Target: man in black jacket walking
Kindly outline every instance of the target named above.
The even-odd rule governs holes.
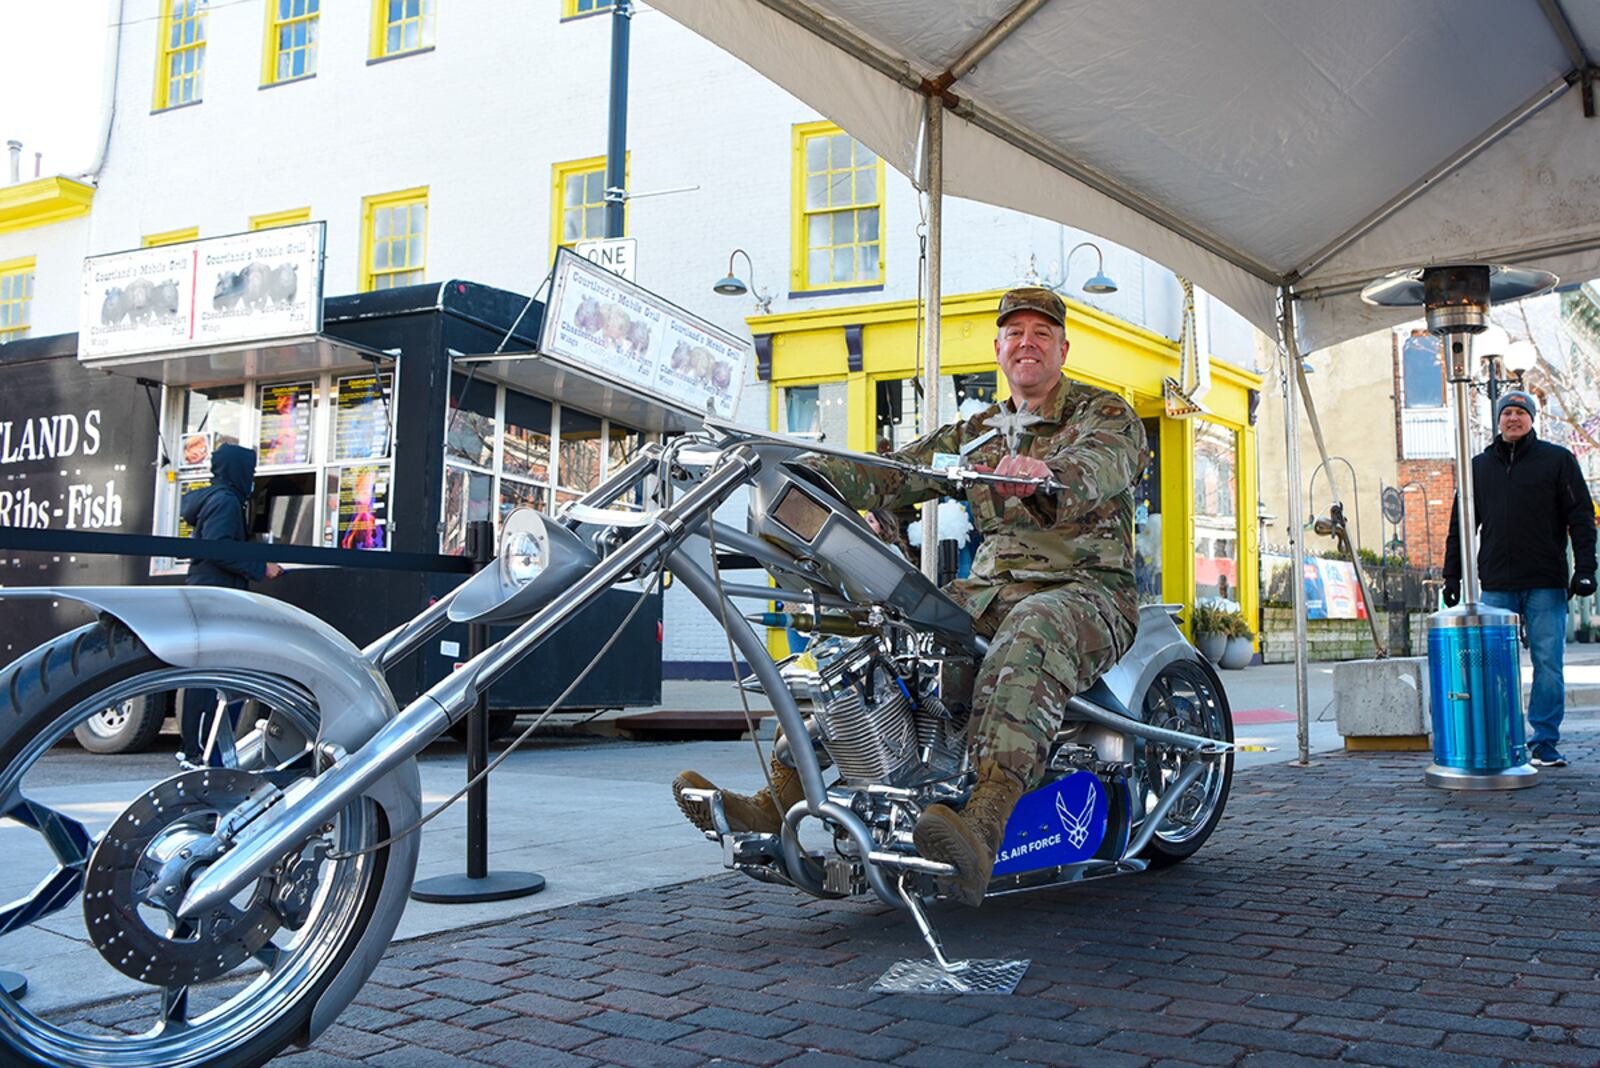
[[[1507,391],[1494,407],[1498,432],[1494,441],[1471,461],[1478,537],[1478,564],[1484,604],[1518,613],[1524,620],[1534,673],[1528,711],[1531,763],[1544,767],[1561,767],[1568,763],[1557,748],[1564,709],[1563,665],[1568,596],[1589,596],[1596,592],[1596,535],[1592,500],[1577,461],[1567,449],[1539,440],[1532,427],[1538,403],[1524,391]],[[1456,606],[1462,591],[1457,509],[1453,503],[1446,546],[1444,603]],[[1569,582],[1566,548],[1570,536],[1574,565]]]
[[[186,494],[181,503],[180,516],[192,529],[191,536],[198,540],[247,541],[245,506],[253,491],[256,456],[254,451],[237,445],[223,444],[215,449],[211,460],[212,485]],[[280,564],[255,561],[196,558],[191,562],[185,584],[247,589],[250,580],[274,579],[283,573]],[[185,691],[179,718],[184,752],[191,762],[197,762],[211,732],[207,716],[217,704],[215,692],[208,690]],[[229,706],[229,716],[238,717],[238,702]]]

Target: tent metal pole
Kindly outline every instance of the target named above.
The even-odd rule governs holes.
[[[1290,286],[1279,289],[1282,366],[1280,373],[1280,384],[1284,401],[1286,472],[1288,488],[1288,528],[1292,546],[1293,571],[1290,577],[1294,608],[1296,708],[1298,763],[1303,766],[1309,764],[1309,718],[1306,598],[1304,584],[1305,557],[1299,423],[1300,419],[1300,356],[1296,333],[1294,297]]]
[[[940,368],[942,313],[941,265],[942,259],[943,130],[944,101],[937,93],[925,97],[926,114],[925,153],[927,172],[926,190],[928,195],[926,282],[927,305],[926,322],[926,357],[924,365],[922,434],[929,434],[939,426]],[[922,510],[923,536],[921,558],[922,571],[931,581],[938,582],[939,546],[937,516],[939,500],[924,503]]]

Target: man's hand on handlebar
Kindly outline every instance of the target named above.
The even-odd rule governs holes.
[[[1044,461],[1028,456],[1014,455],[1003,458],[997,466],[992,469],[982,466],[975,467],[978,472],[1018,476],[1030,479],[1049,479],[1053,473]],[[995,490],[1002,497],[1026,497],[1034,494],[1041,487],[1031,482],[995,484]]]

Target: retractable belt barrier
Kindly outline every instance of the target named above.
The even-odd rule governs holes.
[[[475,570],[473,562],[464,556],[371,550],[338,549],[276,543],[265,543],[76,531],[0,527],[0,549],[19,551],[174,558],[196,560],[254,561],[368,569],[469,574]]]

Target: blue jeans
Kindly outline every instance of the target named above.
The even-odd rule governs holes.
[[[1531,733],[1529,747],[1543,744],[1556,745],[1564,712],[1564,687],[1563,666],[1568,594],[1565,588],[1539,588],[1513,591],[1482,591],[1483,602],[1493,607],[1516,612],[1522,616],[1533,666],[1533,679],[1527,714]]]

